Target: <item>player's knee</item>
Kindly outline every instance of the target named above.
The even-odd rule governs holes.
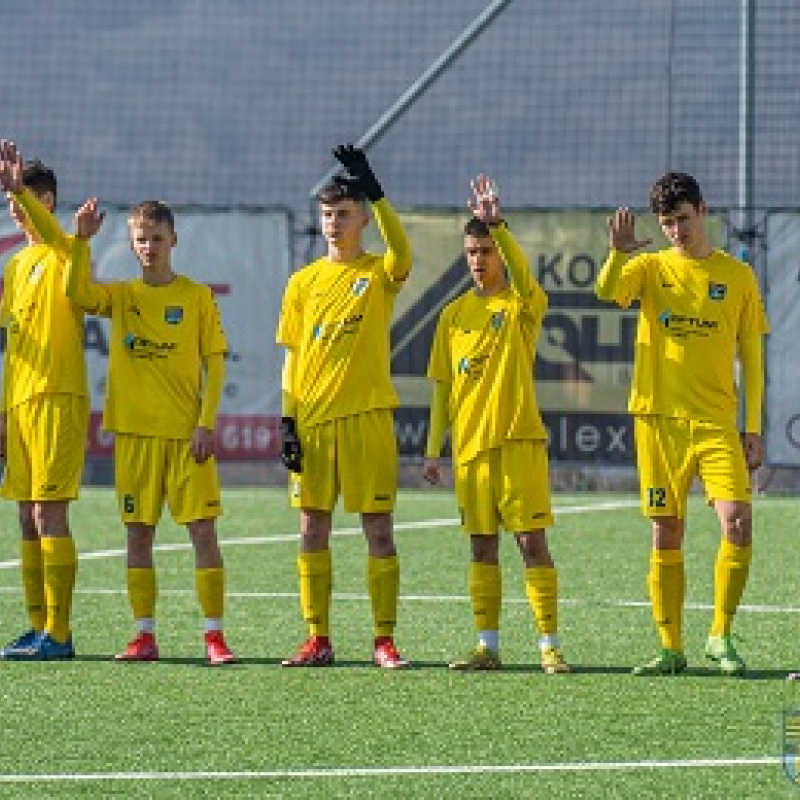
[[[653,543],[654,549],[677,549],[681,547],[684,533],[683,520],[676,517],[663,517],[652,519]]]
[[[480,563],[493,564],[498,563],[499,549],[499,535],[474,535],[470,536],[471,544],[472,561]]]
[[[751,543],[752,533],[752,516],[750,507],[746,505],[742,505],[734,508],[723,518],[723,532],[726,538],[733,544],[740,546],[746,546]]]
[[[33,510],[32,515],[34,524],[39,536],[45,536],[56,537],[68,534],[67,509],[67,504],[62,502],[38,502],[33,504]]]
[[[25,503],[19,505],[19,523],[22,538],[30,540],[38,538],[37,527],[33,512],[33,504]]]

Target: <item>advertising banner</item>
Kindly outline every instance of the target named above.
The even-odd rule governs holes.
[[[765,302],[772,333],[767,337],[766,358],[767,379],[766,390],[766,404],[768,411],[766,416],[765,443],[768,463],[777,466],[800,466],[800,369],[793,367],[800,329],[800,216],[797,212],[771,213],[767,218],[767,236],[766,291]]]

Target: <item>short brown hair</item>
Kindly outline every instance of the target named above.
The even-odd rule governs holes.
[[[668,172],[659,179],[653,186],[650,193],[650,208],[656,214],[671,214],[684,202],[690,203],[695,209],[699,209],[704,200],[698,183],[694,177],[686,173],[678,172]]]
[[[317,195],[317,200],[323,204],[333,204],[347,199],[362,203],[366,203],[366,196],[358,186],[351,181],[345,180],[340,176],[336,176],[330,181],[324,185]]]
[[[23,185],[37,194],[47,192],[52,192],[54,204],[57,196],[57,182],[55,172],[45,165],[40,160],[36,159],[25,163],[23,167],[22,179]]]
[[[166,223],[170,228],[172,232],[175,232],[175,225],[174,214],[166,204],[159,200],[147,200],[140,203],[133,208],[129,216],[129,222],[143,219],[158,223]]]
[[[470,236],[480,238],[490,236],[490,232],[489,227],[486,222],[476,217],[471,217],[464,226],[464,234]]]

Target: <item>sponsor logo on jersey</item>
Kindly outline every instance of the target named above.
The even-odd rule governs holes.
[[[665,309],[658,314],[658,321],[676,337],[701,336],[706,336],[710,333],[717,330],[719,326],[719,321],[690,315],[679,314],[671,311],[670,309]]]
[[[719,301],[725,298],[727,290],[727,286],[724,284],[710,282],[709,284],[708,295],[711,300]]]
[[[485,355],[470,357],[465,356],[458,360],[457,373],[468,377],[474,379],[480,378],[483,374],[487,359]]]
[[[164,318],[168,325],[178,325],[183,319],[184,312],[182,307],[176,306],[167,306],[164,313]]]
[[[169,354],[177,348],[177,344],[173,342],[156,342],[129,332],[124,338],[123,342],[125,347],[133,357],[144,359],[162,359],[168,357]]]

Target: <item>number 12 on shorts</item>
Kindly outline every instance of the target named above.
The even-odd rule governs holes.
[[[648,507],[653,508],[662,508],[666,507],[666,491],[664,488],[656,487],[650,487],[647,489]]]

